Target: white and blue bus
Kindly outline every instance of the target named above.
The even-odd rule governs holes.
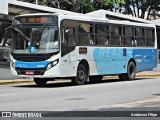
[[[12,25],[12,38],[11,53],[10,57],[11,61],[10,65],[12,74],[25,77],[33,77],[36,84],[40,86],[46,85],[47,81],[56,79],[60,78],[71,79],[72,83],[77,85],[81,85],[88,81],[93,82],[102,81],[103,76],[110,75],[118,75],[121,80],[134,80],[137,72],[155,68],[157,65],[157,41],[155,25],[152,24],[138,23],[126,21],[121,21],[104,19],[100,19],[83,15],[79,16],[68,15],[58,14],[29,14],[27,15],[22,15],[14,17]]]

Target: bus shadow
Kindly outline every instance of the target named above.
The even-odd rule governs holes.
[[[40,87],[35,84],[31,84],[27,85],[29,84],[21,85],[16,85],[12,87],[27,88],[58,88],[69,87],[73,87],[78,86],[76,85],[74,85],[70,82],[72,81],[57,82],[55,84],[54,80],[53,82],[50,82],[45,85],[47,86],[41,87]],[[89,85],[98,84],[108,83],[123,82],[132,82],[142,80],[155,79],[153,78],[136,78],[135,80],[129,81],[125,80],[127,81],[123,81],[118,79],[104,79],[100,82],[92,83],[88,82],[85,84],[80,86]],[[79,86],[81,85],[78,85]]]
[[[154,79],[152,78],[143,78],[145,77],[142,78],[138,77],[140,78],[136,78],[133,80],[120,80],[119,78],[115,79],[103,79],[101,83],[108,82],[128,82],[126,81],[131,82],[142,80]]]

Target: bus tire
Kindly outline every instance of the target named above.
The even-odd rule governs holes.
[[[120,80],[134,80],[136,75],[136,68],[135,63],[131,61],[132,62],[129,62],[127,69],[127,73],[122,74],[118,75]]]
[[[34,78],[34,82],[38,85],[36,86],[42,87],[46,86],[47,80],[48,79],[38,78]]]
[[[89,83],[97,83],[102,82],[102,80],[103,76],[90,76],[89,79]]]
[[[87,82],[88,77],[88,73],[86,68],[83,64],[79,64],[77,70],[77,76],[72,78],[71,80],[74,85],[81,85],[85,84],[86,80]]]

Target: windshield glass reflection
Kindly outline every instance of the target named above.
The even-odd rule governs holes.
[[[58,28],[56,27],[41,27],[31,28],[27,27],[29,28],[13,28],[13,44],[12,49],[14,52],[37,53],[51,52],[55,52],[59,50],[58,32]]]

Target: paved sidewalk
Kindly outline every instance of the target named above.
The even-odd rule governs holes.
[[[147,71],[145,71],[137,73],[136,74],[137,77],[144,76],[160,76],[160,72],[155,71],[151,70]]]

